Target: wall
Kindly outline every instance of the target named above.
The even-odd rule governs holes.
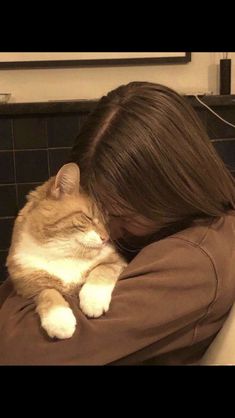
[[[111,67],[52,69],[0,70],[0,93],[7,92],[12,94],[11,102],[36,102],[52,100],[62,100],[89,99],[98,98],[111,89],[134,80],[138,81],[142,80],[156,82],[166,85],[186,94],[193,92],[204,92],[211,91],[215,94],[219,94],[219,80],[218,69],[219,59],[222,58],[222,53],[212,52],[196,52],[192,54],[192,61],[186,64],[172,65],[116,67]],[[232,72],[235,73],[235,52],[229,54],[233,61],[233,65]],[[231,93],[235,93],[235,77],[233,77]]]

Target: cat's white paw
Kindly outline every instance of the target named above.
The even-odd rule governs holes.
[[[69,307],[58,306],[50,309],[48,313],[45,315],[41,321],[42,326],[50,337],[53,338],[55,337],[59,339],[66,339],[72,337],[76,327],[76,319],[72,311]]]
[[[108,311],[111,299],[112,289],[110,286],[98,284],[97,285],[93,284],[85,283],[82,288],[79,295],[80,301],[80,306],[83,312],[89,317],[99,317],[104,313]]]

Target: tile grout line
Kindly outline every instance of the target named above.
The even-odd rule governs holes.
[[[33,184],[38,185],[42,184],[42,182],[18,182],[17,185],[30,185],[28,184],[32,185],[30,184],[35,185]],[[14,183],[0,183],[0,187],[13,186],[16,184]]]
[[[211,142],[220,142],[222,143],[227,142],[231,142],[235,141],[235,138],[213,138],[215,139],[210,139]]]
[[[18,210],[19,208],[18,191],[16,175],[16,167],[15,150],[15,145],[14,132],[13,117],[11,120],[11,128],[12,136],[13,158],[14,174],[15,186],[16,200],[16,204]]]
[[[73,147],[71,146],[59,147],[37,148],[30,148],[14,149],[16,153],[20,152],[24,152],[31,151],[29,152],[36,151],[40,151],[55,150],[59,150],[70,149]],[[5,150],[0,150],[0,153],[11,152],[12,152],[12,149],[3,149]]]
[[[48,119],[46,116],[45,121],[46,138],[47,150],[46,149],[47,153],[47,159],[48,173],[49,179],[51,176],[50,164],[49,157],[49,144],[48,129]]]
[[[14,148],[14,150],[16,153],[25,152],[41,151],[54,150],[66,150],[71,149],[74,147],[72,146],[68,146],[50,147],[48,146],[46,149],[45,147],[39,148],[26,148],[18,149]],[[209,138],[211,142],[233,142],[235,141],[235,137],[226,137],[222,138]],[[12,152],[12,149],[0,149],[0,153],[4,153],[8,152],[8,153]]]

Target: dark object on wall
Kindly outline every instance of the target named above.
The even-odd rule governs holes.
[[[1,53],[0,62],[0,69],[42,68],[59,68],[82,67],[88,67],[92,66],[94,67],[125,66],[140,65],[185,64],[191,61],[191,52],[160,52],[146,53],[146,56],[140,57],[138,53],[109,53],[110,57],[107,57],[107,53],[85,53],[88,57],[84,59],[84,53],[71,53],[67,53],[67,59],[59,59],[58,56],[62,53],[51,52],[53,53],[33,53],[28,52],[26,53],[7,53],[4,59],[4,53]],[[41,59],[43,54],[44,54],[45,59]],[[50,60],[47,59],[49,54]],[[7,57],[12,54],[12,57]],[[68,58],[73,55],[73,58]]]
[[[221,59],[220,62],[220,94],[223,95],[227,95],[231,93],[231,59]]]

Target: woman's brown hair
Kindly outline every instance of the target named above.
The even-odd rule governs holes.
[[[199,118],[186,99],[168,87],[148,82],[131,82],[112,91],[102,97],[82,128],[72,152],[72,160],[78,163],[82,172],[81,181],[83,186],[102,208],[113,208],[115,213],[132,212],[140,214],[147,218],[158,222],[159,228],[163,228],[205,217],[221,217],[227,210],[235,208],[235,186],[234,179],[217,153],[209,139]]]

